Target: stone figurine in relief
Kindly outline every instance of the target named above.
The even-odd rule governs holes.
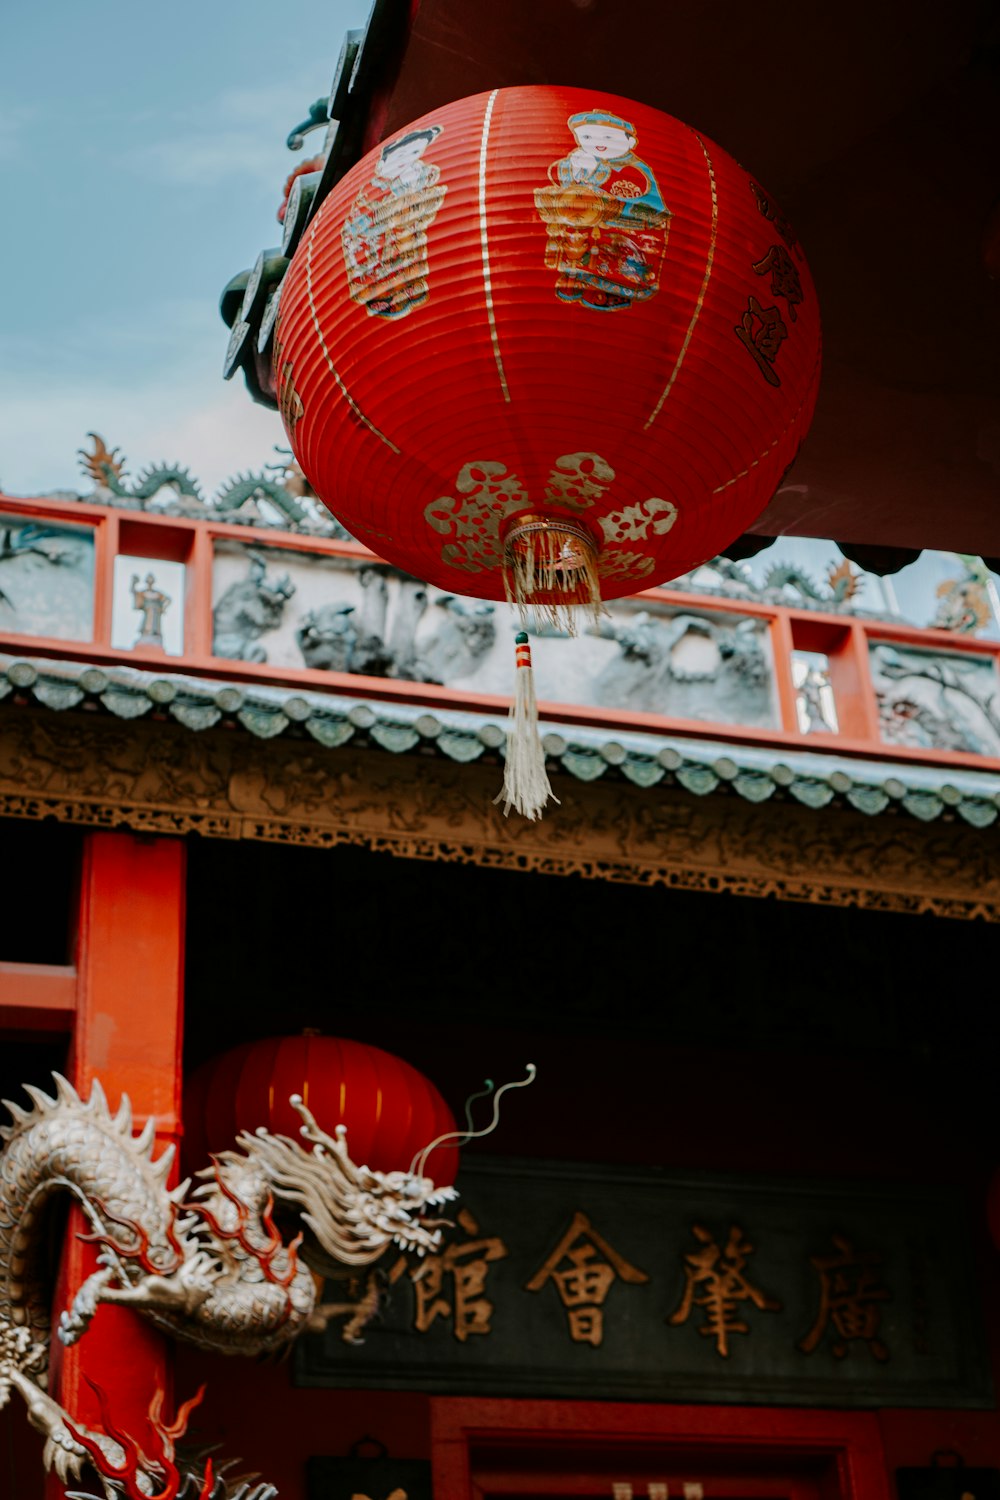
[[[296,640],[306,665],[315,669],[425,681],[427,672],[416,642],[417,631],[427,607],[427,588],[423,582],[379,564],[364,567],[356,574],[362,593],[360,612],[355,619],[355,606],[346,604],[328,604],[305,614],[296,632]],[[390,578],[393,582],[390,612]]]
[[[420,580],[404,575],[399,579],[388,642],[388,647],[391,665],[389,671],[391,677],[409,680],[426,680],[425,670],[416,645],[417,629],[427,608],[427,586]]]
[[[171,597],[157,588],[154,574],[150,572],[146,575],[144,587],[139,588],[139,575],[132,575],[130,587],[135,611],[141,615],[141,624],[135,646],[163,646],[162,624],[164,615],[172,601]]]
[[[345,1337],[356,1339],[362,1325],[377,1309],[377,1298],[319,1306],[315,1270],[371,1267],[392,1244],[421,1256],[439,1249],[443,1220],[424,1216],[456,1195],[416,1171],[379,1172],[351,1161],[345,1126],[327,1135],[298,1096],[291,1101],[302,1121],[302,1143],[261,1130],[240,1135],[235,1149],[221,1153],[192,1190],[189,1180],[169,1189],[173,1147],[154,1161],[154,1119],[134,1138],[128,1098],[113,1115],[96,1081],[86,1102],[57,1074],[54,1097],[26,1086],[32,1107],[6,1102],[13,1123],[0,1128],[0,1408],[15,1390],[26,1403],[30,1421],[46,1438],[45,1461],[64,1479],[78,1473],[85,1455],[68,1414],[48,1393],[50,1284],[46,1203],[60,1189],[76,1198],[99,1250],[98,1269],[88,1277],[59,1319],[58,1337],[69,1346],[84,1335],[103,1303],[131,1307],[166,1332],[203,1348],[226,1354],[260,1355],[279,1350],[308,1329],[321,1329],[332,1317],[346,1317]],[[272,1207],[294,1236],[288,1239],[276,1227]],[[115,1448],[110,1438],[91,1433],[96,1442]]]
[[[425,681],[444,684],[471,675],[494,646],[496,639],[495,604],[446,594],[435,601],[436,622],[433,632],[421,646],[421,658],[426,669]]]
[[[354,605],[329,604],[307,612],[302,618],[295,632],[295,637],[306,666],[311,669],[346,673],[356,669],[353,665],[354,650],[358,637],[358,631],[351,617],[354,613]]]
[[[273,630],[281,623],[287,602],[295,592],[295,587],[287,573],[275,579],[268,576],[266,556],[258,551],[248,549],[248,571],[245,578],[231,584],[215,605],[213,612],[214,629],[213,652],[216,656],[258,663],[267,661],[267,651],[258,643],[260,637]]]
[[[675,713],[682,717],[731,717],[734,722],[766,722],[770,711],[770,673],[756,621],[747,619],[732,625],[706,616],[684,613],[658,615],[642,611],[604,620],[595,633],[618,642],[620,653],[603,667],[595,682],[596,701],[635,709]]]
[[[603,312],[620,311],[657,293],[670,216],[652,168],[635,154],[637,139],[634,124],[611,112],[597,109],[574,114],[567,122],[576,142],[575,148],[550,168],[551,186],[535,190],[536,207],[547,228],[546,266],[557,272],[555,293],[561,300]]]

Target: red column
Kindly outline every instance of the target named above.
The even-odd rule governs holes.
[[[84,1099],[95,1077],[103,1084],[112,1111],[126,1092],[132,1101],[136,1131],[153,1115],[160,1149],[180,1141],[181,1065],[186,848],[181,840],[101,832],[86,835],[82,864],[76,948],[78,994],[76,1024],[70,1054],[69,1077]],[[82,1341],[67,1351],[54,1339],[53,1395],[81,1421],[100,1426],[96,1403],[83,1375],[99,1382],[107,1390],[118,1424],[144,1438],[144,1415],[156,1386],[170,1387],[169,1342],[133,1311],[102,1306]],[[95,1265],[96,1251],[75,1237],[86,1226],[75,1208],[68,1224],[54,1309],[56,1318]],[[50,1483],[50,1497],[63,1497],[63,1486]]]

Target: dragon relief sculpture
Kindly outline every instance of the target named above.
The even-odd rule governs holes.
[[[430,1146],[407,1171],[379,1172],[351,1161],[344,1125],[328,1136],[298,1096],[292,1096],[306,1146],[263,1130],[241,1134],[235,1146],[190,1180],[168,1189],[174,1148],[153,1159],[153,1121],[134,1137],[128,1097],[112,1115],[98,1081],[85,1103],[66,1079],[55,1074],[55,1097],[26,1085],[32,1108],[5,1101],[13,1122],[0,1131],[0,1408],[15,1389],[26,1403],[30,1421],[45,1435],[45,1461],[63,1480],[78,1473],[91,1441],[120,1465],[123,1448],[106,1435],[81,1433],[47,1390],[51,1297],[43,1252],[49,1207],[63,1191],[75,1198],[91,1228],[85,1238],[100,1246],[97,1270],[85,1281],[59,1319],[58,1336],[68,1346],[80,1339],[103,1303],[131,1307],[168,1333],[204,1348],[231,1354],[262,1355],[287,1345],[308,1328],[319,1331],[332,1317],[347,1317],[343,1333],[350,1342],[379,1307],[375,1272],[369,1272],[368,1292],[354,1303],[318,1304],[319,1277],[333,1267],[370,1268],[391,1244],[420,1256],[439,1248],[444,1221],[423,1216],[457,1195],[421,1174]],[[293,1219],[297,1233],[286,1243],[274,1217]]]
[[[94,483],[97,500],[127,509],[154,510],[158,513],[198,519],[213,519],[266,529],[287,529],[350,541],[349,534],[322,505],[290,451],[276,445],[278,460],[259,471],[236,474],[225,481],[209,501],[188,468],[170,464],[154,464],[142,470],[133,482],[128,479],[126,460],[119,447],[110,448],[100,434],[88,432],[93,449],[78,449],[81,471]]]
[[[229,1476],[233,1460],[216,1466],[211,1457],[196,1457],[186,1462],[178,1455],[177,1440],[185,1434],[190,1411],[199,1404],[204,1393],[204,1385],[180,1407],[172,1423],[164,1418],[164,1390],[157,1389],[148,1408],[146,1445],[142,1449],[134,1437],[119,1426],[112,1413],[106,1392],[95,1381],[88,1381],[97,1398],[104,1432],[97,1438],[71,1425],[70,1430],[84,1449],[101,1482],[104,1500],[277,1500],[277,1489],[253,1475]],[[66,1500],[102,1500],[98,1495],[67,1490]],[[160,1485],[153,1496],[152,1483]]]
[[[81,448],[78,453],[84,473],[91,478],[99,491],[104,491],[121,501],[142,507],[161,490],[169,486],[188,503],[185,508],[197,513],[204,509],[205,503],[198,485],[188,469],[175,465],[161,464],[153,465],[141,472],[133,483],[128,483],[124,457],[118,448],[109,448],[101,436],[94,432],[87,432],[93,444],[93,453]]]

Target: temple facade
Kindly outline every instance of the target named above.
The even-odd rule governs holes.
[[[404,1058],[439,1087],[456,1117],[484,1081],[537,1080],[504,1101],[497,1130],[466,1147],[443,1241],[426,1259],[389,1249],[370,1275],[331,1270],[321,1299],[339,1310],[278,1364],[239,1359],[235,1332],[179,1343],[128,1306],[98,1305],[81,1338],[52,1348],[53,1395],[78,1421],[100,1429],[96,1380],[118,1425],[141,1436],[155,1390],[172,1406],[208,1385],[187,1438],[275,1484],[284,1500],[516,1494],[861,1496],[928,1493],[907,1470],[1000,1468],[992,1377],[997,1277],[987,1206],[994,1165],[988,979],[999,899],[1000,730],[992,700],[1000,641],[994,577],[978,559],[928,552],[895,574],[861,570],[834,543],[780,540],[747,562],[719,558],[672,584],[611,606],[603,625],[574,642],[557,633],[533,639],[554,805],[534,824],[496,807],[505,738],[504,662],[517,621],[507,607],[442,594],[380,562],[327,518],[290,464],[233,482],[210,499],[179,469],[128,479],[122,458],[96,438],[82,454],[93,487],[78,496],[4,500],[0,796],[12,880],[2,981],[4,1096],[29,1109],[24,1083],[54,1094],[53,1069],[87,1098],[94,1081],[182,1158],[173,1180],[205,1167],[206,1122],[242,1084],[220,1062],[237,1043],[318,1032],[372,1044]],[[78,1211],[47,1218],[29,1249],[58,1317],[99,1264]],[[15,1394],[2,1415],[18,1497],[44,1494],[41,1446]],[[208,1100],[183,1103],[187,1083],[208,1068]],[[367,1296],[377,1315],[351,1325]]]
[[[547,81],[633,99],[694,123],[772,186],[808,249],[823,314],[825,365],[814,428],[764,514],[721,557],[606,607],[575,640],[544,619],[529,636],[552,800],[537,821],[501,810],[515,611],[403,573],[333,520],[289,452],[208,494],[183,466],[130,470],[120,450],[89,434],[80,493],[0,497],[0,827],[8,877],[0,963],[0,1131],[0,1494],[31,1500],[152,1494],[162,1500],[639,1500],[982,1500],[999,1495],[1000,1223],[992,988],[1000,901],[1000,532],[996,502],[997,51],[995,30],[974,0],[903,14],[895,0],[761,17],[755,9],[510,0],[471,21],[467,0],[376,0],[367,29],[346,36],[331,90],[289,139],[323,128],[322,149],[288,185],[281,241],[225,287],[226,368],[294,431],[302,401],[274,346],[280,287],[312,214],[365,151],[380,147],[341,241],[354,307],[392,327],[424,303],[426,230],[448,201],[414,120],[472,93]],[[557,215],[545,266],[574,316],[631,317],[659,283],[669,207],[631,145],[614,172],[643,229],[617,204],[592,265]],[[419,234],[379,240],[393,193],[419,200]],[[734,326],[774,377],[776,322]],[[632,137],[588,99],[577,122]],[[785,245],[790,227],[765,195],[756,205]]]

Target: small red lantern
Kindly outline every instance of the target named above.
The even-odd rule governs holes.
[[[375,1046],[351,1040],[307,1034],[245,1043],[204,1064],[194,1073],[185,1092],[185,1153],[190,1170],[206,1165],[209,1156],[234,1147],[240,1131],[254,1132],[258,1127],[298,1140],[302,1121],[288,1101],[292,1095],[300,1096],[324,1131],[331,1135],[339,1124],[346,1125],[348,1154],[356,1164],[383,1171],[408,1170],[421,1152],[439,1137],[457,1132],[453,1116],[436,1087],[409,1063]],[[454,1140],[431,1151],[423,1170],[439,1187],[452,1184],[457,1171],[458,1154]]]
[[[571,629],[573,606],[590,607],[684,573],[723,549],[761,513],[793,459],[811,418],[819,376],[820,320],[809,270],[790,225],[760,185],[728,155],[688,126],[651,108],[589,90],[526,86],[492,91],[436,109],[371,152],[333,188],[309,226],[282,283],[274,352],[275,385],[292,450],[319,496],[356,537],[390,562],[448,591],[516,601]]]

